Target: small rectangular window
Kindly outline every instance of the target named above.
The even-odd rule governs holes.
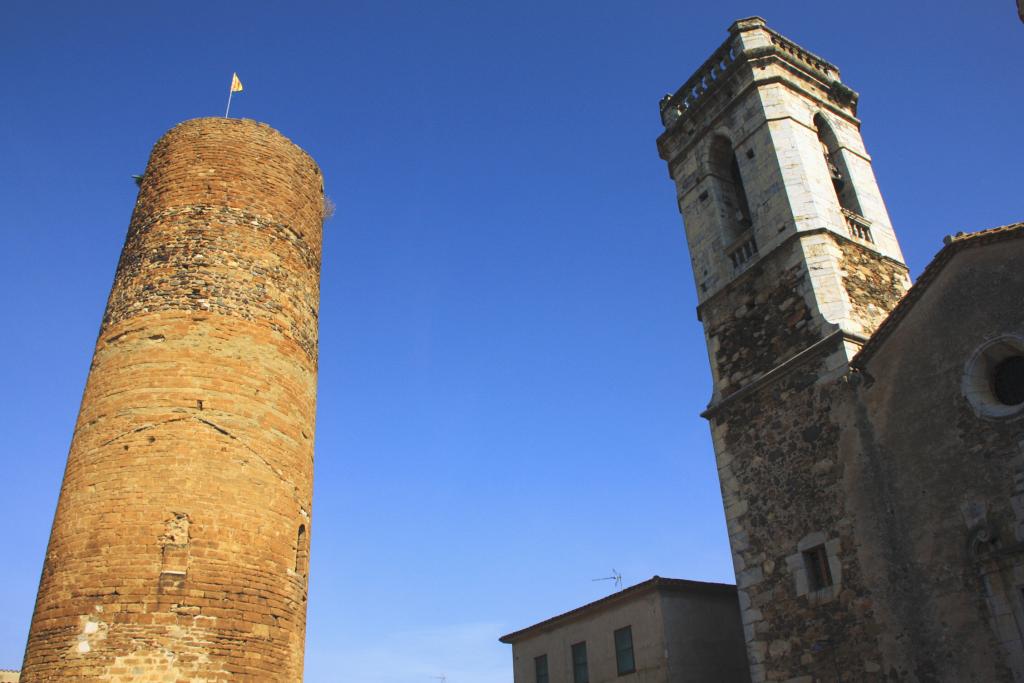
[[[545,654],[534,658],[535,666],[535,683],[549,683],[547,657]]]
[[[829,565],[827,551],[823,544],[802,552],[808,583],[809,591],[816,591],[833,585],[833,579]]]
[[[587,659],[587,652],[586,641],[572,645],[573,679],[573,683],[589,683],[589,677]]]
[[[619,676],[635,672],[635,665],[632,636],[631,631],[631,625],[614,631],[614,637],[617,667],[617,672]]]

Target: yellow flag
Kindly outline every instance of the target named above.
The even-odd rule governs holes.
[[[231,86],[231,92],[239,92],[243,91],[243,87],[242,83],[237,75],[237,73],[233,73],[232,81]]]

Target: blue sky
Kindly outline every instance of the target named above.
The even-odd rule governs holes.
[[[617,568],[629,585],[655,575],[731,582],[732,572],[708,428],[698,415],[710,395],[707,361],[674,191],[655,149],[660,95],[675,90],[723,39],[732,19],[753,15],[841,67],[844,81],[860,93],[863,134],[911,271],[916,276],[949,234],[1022,220],[1020,119],[1024,106],[1024,31],[1011,0],[964,2],[481,2],[165,3],[10,2],[0,28],[0,223],[5,332],[1,339],[6,514],[0,523],[6,551],[0,574],[0,667],[19,667],[60,480],[96,334],[135,196],[131,175],[143,171],[151,146],[164,131],[183,119],[223,113],[231,72],[245,83],[231,114],[269,122],[319,161],[338,214],[325,226],[315,495],[306,681],[425,683],[445,673],[451,683],[511,683],[511,652],[496,637],[609,593],[611,582],[592,582]]]

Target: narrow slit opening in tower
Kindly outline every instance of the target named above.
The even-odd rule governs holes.
[[[295,562],[294,571],[303,576],[307,574],[308,558],[308,552],[306,528],[304,524],[300,524],[297,533]]]

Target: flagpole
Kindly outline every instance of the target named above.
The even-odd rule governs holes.
[[[226,109],[224,117],[227,118],[229,113],[232,95],[233,95],[234,75],[233,75],[232,79],[229,85],[229,95]]]

